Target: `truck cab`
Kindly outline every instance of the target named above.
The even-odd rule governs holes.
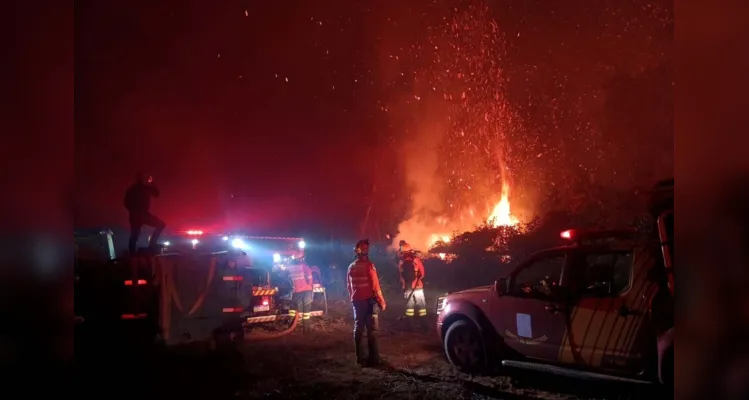
[[[673,377],[673,275],[672,258],[673,206],[659,209],[655,217],[657,228],[653,235],[628,229],[610,230],[592,230],[572,229],[559,233],[567,244],[538,252],[524,261],[507,276],[499,277],[494,284],[451,293],[439,299],[437,328],[443,342],[448,360],[460,370],[484,369],[492,361],[501,361],[503,366],[524,368],[615,379],[636,379],[671,384]]]

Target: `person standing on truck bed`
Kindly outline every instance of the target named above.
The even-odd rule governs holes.
[[[149,213],[151,196],[155,198],[159,196],[159,191],[153,183],[153,177],[140,172],[136,174],[136,183],[126,190],[124,201],[125,208],[129,211],[129,220],[131,231],[129,242],[129,250],[131,255],[136,254],[136,248],[142,226],[147,225],[155,228],[154,232],[150,240],[149,247],[152,251],[157,247],[158,239],[165,227],[165,223],[157,217]]]
[[[377,366],[382,362],[379,356],[377,338],[379,327],[378,312],[386,310],[386,303],[380,286],[378,276],[374,265],[368,258],[369,240],[361,240],[355,245],[356,258],[354,262],[349,265],[347,273],[347,287],[354,311],[354,338],[356,358],[359,365]],[[368,358],[364,357],[362,342],[365,326],[367,331],[368,351]]]

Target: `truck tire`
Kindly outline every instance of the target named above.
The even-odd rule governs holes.
[[[446,332],[444,343],[445,354],[449,362],[461,372],[474,373],[483,371],[487,368],[486,351],[479,329],[472,322],[465,320],[458,320],[451,324]]]

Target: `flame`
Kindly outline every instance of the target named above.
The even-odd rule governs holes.
[[[493,227],[508,226],[515,226],[520,222],[516,217],[512,215],[509,198],[509,184],[503,184],[501,195],[499,202],[495,204],[485,221],[487,221],[491,223]],[[447,234],[442,234],[432,233],[428,245],[430,247],[434,245],[439,241],[442,241],[448,244],[451,240],[451,236]],[[443,217],[439,217],[436,221],[442,225],[447,225],[447,220]],[[469,213],[473,216],[474,214],[474,210],[470,208]],[[440,254],[439,257],[444,259],[444,255]]]
[[[500,199],[494,204],[485,204],[486,208],[482,208],[476,204],[454,212],[450,217],[446,214],[426,216],[417,214],[399,225],[399,231],[398,235],[391,236],[393,249],[397,249],[399,240],[404,239],[416,247],[425,250],[432,247],[438,242],[451,243],[453,235],[472,230],[483,223],[489,223],[492,227],[513,226],[519,224],[520,220],[512,214],[510,199],[510,183],[502,183]],[[449,254],[445,257],[450,258]]]
[[[501,200],[495,205],[488,219],[494,227],[505,226],[515,226],[519,221],[511,214],[509,198],[509,185],[503,183],[502,190]]]
[[[441,241],[445,243],[449,243],[451,239],[452,238],[448,235],[444,234],[432,234],[430,240],[431,245],[433,245],[439,241]]]

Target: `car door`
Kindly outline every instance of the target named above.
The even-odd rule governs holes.
[[[566,328],[566,320],[564,316],[564,304],[555,299],[556,292],[564,283],[564,273],[567,257],[564,252],[555,251],[540,254],[522,265],[509,277],[506,293],[496,299],[491,306],[492,321],[497,331],[504,339],[507,345],[527,357],[543,360],[555,361],[558,356]]]
[[[576,285],[579,289],[579,296],[574,307],[570,308],[568,332],[563,341],[559,357],[561,362],[621,372],[639,372],[644,365],[649,344],[647,311],[650,300],[655,292],[655,287],[647,278],[647,271],[655,261],[645,248],[630,248],[621,250],[611,249],[605,250],[583,251],[574,255],[570,263],[568,278],[576,280]]]

